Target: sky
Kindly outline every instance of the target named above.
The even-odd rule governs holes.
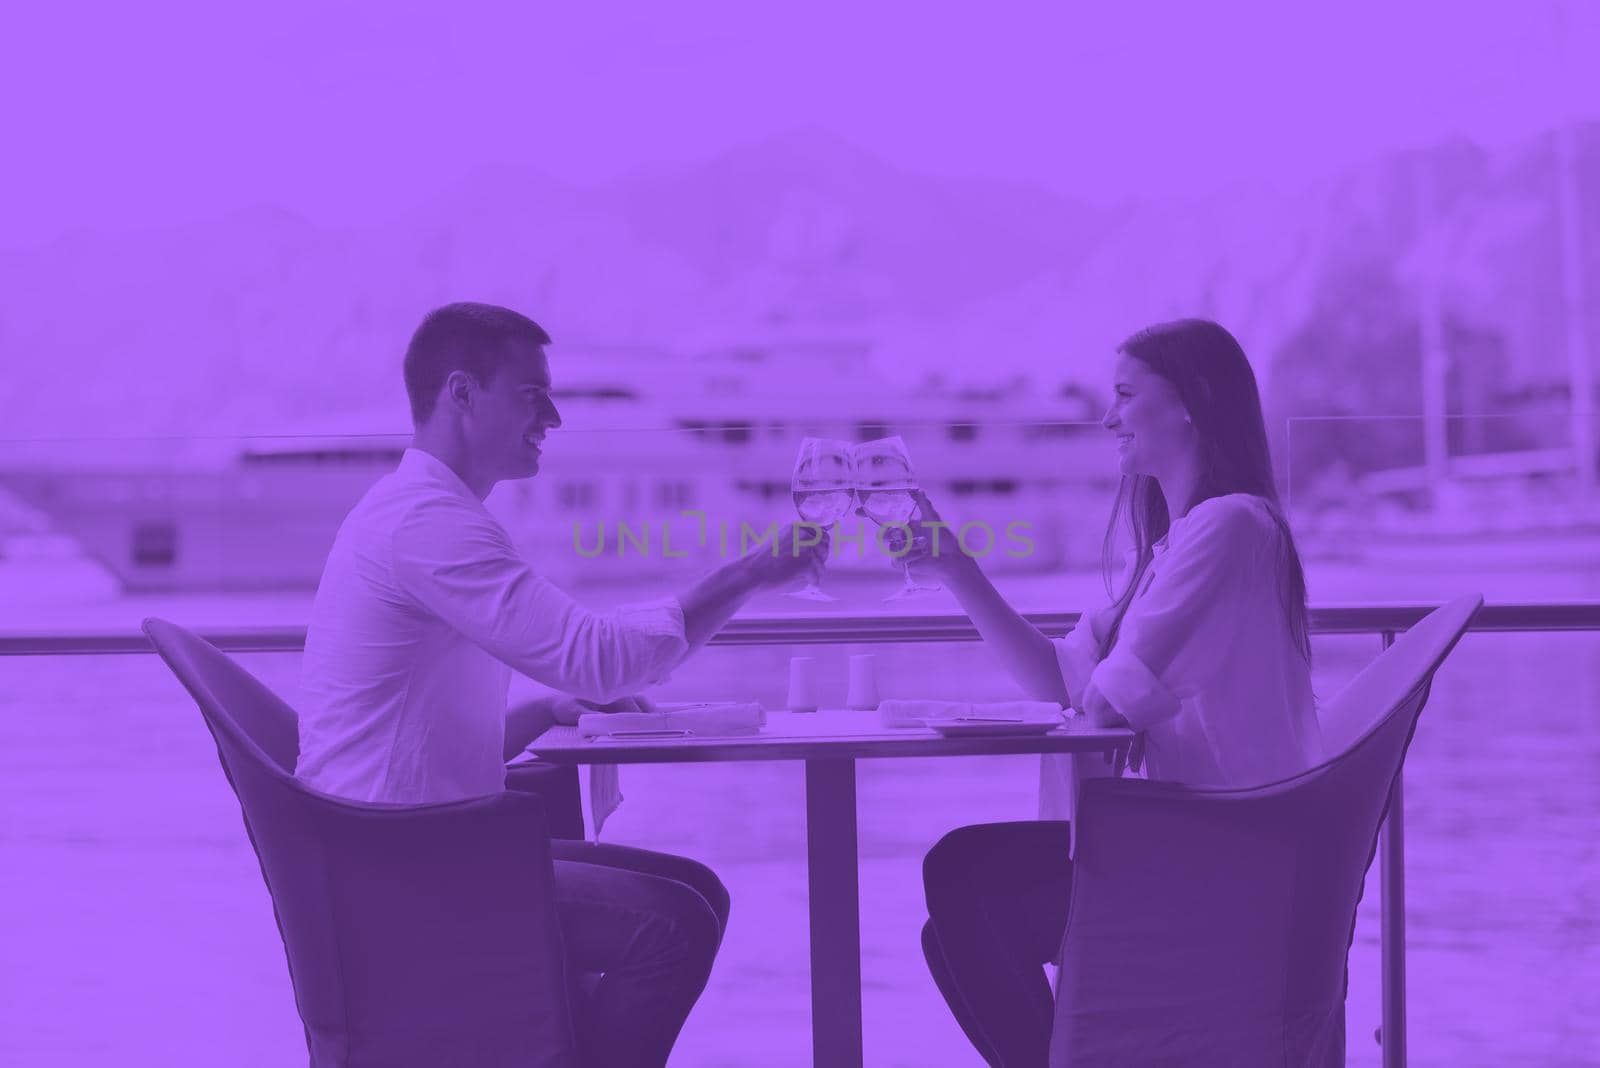
[[[463,3],[419,5],[283,0],[269,4],[70,3],[9,5],[0,25],[0,134],[9,160],[0,223],[0,245],[29,246],[77,228],[137,228],[203,218],[255,203],[283,205],[329,225],[378,221],[489,165],[531,166],[576,184],[597,184],[633,172],[687,166],[730,147],[799,128],[827,129],[905,168],[936,175],[997,177],[1038,184],[1093,203],[1186,196],[1241,182],[1293,184],[1387,150],[1462,133],[1490,143],[1514,140],[1566,116],[1600,116],[1600,81],[1577,57],[1600,55],[1600,4],[1590,0],[1452,3],[999,3],[980,13],[970,5],[815,3],[804,5]]]

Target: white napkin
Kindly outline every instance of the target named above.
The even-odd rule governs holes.
[[[645,713],[590,713],[579,716],[578,729],[581,736],[587,738],[606,737],[628,732],[669,730],[690,732],[695,736],[738,736],[758,733],[767,721],[764,708],[758,702],[722,702],[673,706],[659,705],[657,711]]]
[[[654,712],[586,713],[578,717],[577,724],[580,736],[591,739],[609,737],[620,732],[670,730],[688,731],[697,736],[734,736],[756,734],[766,723],[765,709],[756,702],[723,702],[676,705],[657,705]],[[620,788],[620,768],[614,764],[594,764],[589,766],[589,790],[591,814],[597,842],[605,822],[625,800]]]
[[[966,702],[935,700],[891,699],[882,701],[879,706],[880,722],[891,728],[924,727],[935,721],[977,718],[1029,722],[1053,722],[1061,720],[1062,710],[1056,703],[1036,701]]]
[[[619,767],[615,764],[593,764],[588,767],[591,815],[594,827],[594,840],[598,842],[605,821],[620,805],[624,799],[620,789]]]
[[[880,701],[878,712],[883,725],[889,727],[925,727],[931,720],[956,719],[972,714],[973,706],[970,702],[961,702],[934,700],[887,699]]]

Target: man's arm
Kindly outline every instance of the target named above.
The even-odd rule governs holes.
[[[750,560],[748,556],[719,567],[678,597],[683,613],[685,637],[690,654],[703,646],[762,585]]]
[[[829,547],[826,534],[818,545],[802,539],[797,549],[792,527],[751,553],[717,569],[679,596],[688,655],[703,646],[756,591],[820,571]],[[598,704],[552,690],[508,709],[505,733],[505,756],[509,761],[554,723],[573,724],[584,712],[652,711],[651,703],[641,695],[620,698],[607,704]]]
[[[398,524],[391,542],[395,580],[418,604],[518,672],[557,691],[597,701],[612,701],[662,679],[678,662],[686,649],[680,607],[673,599],[596,614],[583,607],[531,568],[499,525],[480,511],[452,501],[434,501],[414,510]]]
[[[500,526],[485,515],[452,501],[438,501],[415,510],[400,522],[391,541],[396,581],[424,607],[515,670],[558,691],[594,701],[613,701],[660,680],[694,647],[707,641],[755,590],[785,582],[821,565],[828,543],[795,538],[792,526],[748,555],[717,570],[678,599],[602,613],[590,612],[531,569]]]
[[[796,536],[802,528],[790,525],[747,555],[715,570],[679,597],[689,652],[697,650],[722,628],[737,610],[757,591],[819,574],[828,554],[829,540],[825,531],[818,542]]]

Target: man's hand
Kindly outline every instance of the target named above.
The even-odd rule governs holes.
[[[641,694],[622,698],[606,704],[585,701],[563,693],[549,691],[507,709],[503,756],[509,761],[525,750],[536,738],[553,725],[576,725],[581,715],[592,712],[655,712],[653,704]]]
[[[608,703],[594,702],[564,694],[555,694],[548,698],[550,711],[556,723],[567,725],[575,725],[581,715],[592,713],[652,712],[657,709],[644,695],[634,695],[620,698]]]
[[[678,597],[684,617],[684,634],[691,652],[701,647],[723,626],[749,597],[759,590],[784,585],[808,576],[819,577],[829,550],[829,534],[813,524],[790,524],[747,554],[723,564]]]
[[[782,528],[773,539],[761,544],[743,559],[757,586],[768,588],[819,579],[827,559],[831,541],[829,531],[814,524],[792,523]]]
[[[654,706],[642,694],[626,697],[604,704],[583,700],[564,693],[552,692],[539,695],[508,709],[508,743],[513,735],[530,739],[553,724],[575,725],[581,715],[593,712],[615,712],[654,711]]]
[[[580,707],[580,712],[617,713],[648,713],[657,711],[655,705],[643,695],[632,695],[602,704],[574,698],[574,703]],[[572,720],[576,723],[576,715]]]

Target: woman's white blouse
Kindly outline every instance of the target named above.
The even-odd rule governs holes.
[[[1054,644],[1067,690],[1076,701],[1091,680],[1110,705],[1146,736],[1145,767],[1149,778],[1206,786],[1243,787],[1268,783],[1299,773],[1321,761],[1321,742],[1308,665],[1293,640],[1280,597],[1278,563],[1282,536],[1264,500],[1251,494],[1233,494],[1204,500],[1172,524],[1124,618],[1118,640],[1102,661],[1087,613],[1071,633]],[[1041,819],[1069,818],[1072,787],[1069,758],[1046,756],[1041,778]]]

